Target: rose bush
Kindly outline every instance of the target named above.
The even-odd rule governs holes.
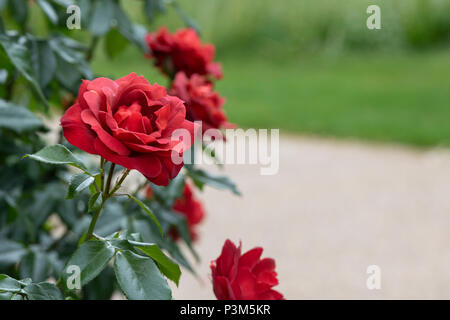
[[[202,189],[206,184],[240,194],[235,184],[227,177],[213,175],[191,164],[179,173],[184,164],[172,162],[172,155],[181,156],[192,144],[197,128],[193,121],[203,121],[205,129],[229,127],[223,108],[224,99],[214,90],[212,78],[222,78],[221,65],[214,62],[215,47],[210,44],[203,44],[194,29],[183,29],[171,34],[164,27],[156,33],[147,35],[144,27],[130,20],[120,1],[110,0],[83,1],[83,12],[91,12],[80,21],[90,43],[75,40],[71,32],[62,32],[66,26],[66,1],[3,1],[0,28],[1,77],[0,82],[0,109],[2,116],[0,123],[0,174],[4,182],[0,187],[0,299],[110,299],[119,288],[127,299],[172,299],[169,281],[179,285],[182,267],[195,274],[194,268],[180,245],[182,240],[194,258],[199,259],[192,241],[198,238],[196,227],[203,220],[205,213],[202,205],[194,195],[194,188]],[[248,253],[239,258],[236,273],[227,271],[230,254],[241,256],[228,245],[213,271],[214,290],[219,298],[276,298],[282,296],[270,288],[275,284],[274,264],[259,260],[258,252],[245,259]],[[112,59],[130,43],[155,60],[155,65],[169,77],[170,94],[160,85],[151,83],[134,73],[116,80],[100,77],[95,79],[90,64],[100,42],[105,42],[105,55]],[[42,120],[33,114],[34,109],[48,116],[56,107],[65,111],[60,121],[62,129],[57,145],[47,146],[42,134],[48,130]],[[160,0],[141,1],[149,22],[164,10]],[[122,185],[132,169],[142,172],[145,177],[123,190]],[[191,139],[175,139],[174,132],[179,129],[187,130]],[[175,1],[169,1],[183,20],[190,21]],[[47,28],[45,32],[36,32],[32,22],[36,20]],[[80,267],[79,281],[70,275],[72,266]],[[99,156],[100,164],[91,157],[83,156],[76,147],[88,153]],[[119,175],[117,164],[126,168]],[[38,162],[23,160],[23,155]],[[34,14],[35,9],[43,11],[41,15]]]
[[[275,261],[270,258],[260,259],[264,248],[258,247],[250,250],[241,255],[241,245],[237,246],[229,240],[225,241],[221,254],[216,260],[211,263],[213,289],[216,296],[219,300],[279,300],[283,299],[283,295],[271,288],[278,284],[277,275],[275,271]]]
[[[172,34],[165,27],[161,27],[156,33],[148,33],[146,37],[146,41],[151,52],[148,56],[154,59],[154,64],[163,72],[171,76],[180,71],[185,72],[189,77],[193,74],[206,75],[210,75],[218,79],[223,77],[221,65],[213,62],[215,54],[215,47],[211,44],[202,44],[200,39],[194,29],[188,28],[179,30]]]
[[[195,132],[194,124],[186,119],[186,111],[182,101],[176,97],[168,95],[165,88],[156,84],[150,85],[145,78],[133,73],[115,81],[105,78],[98,78],[92,81],[84,80],[79,90],[77,102],[67,110],[61,120],[61,124],[65,138],[73,145],[91,154],[99,155],[105,159],[129,169],[136,169],[154,183],[160,185],[168,185],[169,181],[177,175],[183,164],[174,164],[171,158],[173,152],[183,153],[192,145]],[[191,135],[191,141],[174,141],[171,135],[177,129],[186,129]]]

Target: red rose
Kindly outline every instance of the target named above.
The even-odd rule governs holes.
[[[213,86],[211,82],[207,81],[205,77],[195,74],[188,78],[184,72],[179,72],[174,79],[170,93],[177,96],[185,102],[186,108],[186,116],[188,120],[195,121],[202,121],[202,129],[205,131],[211,128],[229,128],[234,126],[227,122],[227,119],[222,107],[225,101],[217,92],[213,91]]]
[[[185,119],[185,107],[182,101],[176,97],[167,95],[165,88],[156,84],[150,85],[145,78],[133,73],[115,81],[105,78],[98,78],[92,81],[84,80],[79,90],[77,102],[67,110],[61,119],[61,124],[65,138],[73,145],[89,153],[99,155],[105,159],[129,169],[136,169],[154,183],[160,185],[168,185],[169,181],[177,175],[184,163],[174,164],[171,157],[173,151],[180,155],[192,145],[194,136],[194,123]],[[186,129],[191,134],[192,140],[181,142],[172,140],[171,136],[175,129]]]
[[[149,33],[146,37],[146,41],[151,51],[150,57],[155,58],[155,65],[165,73],[172,76],[179,71],[183,71],[189,76],[193,74],[207,75],[211,75],[219,79],[223,76],[220,63],[213,63],[215,52],[215,47],[211,44],[202,44],[196,32],[192,29],[188,28],[179,30],[172,35],[166,28],[162,27],[155,33]]]
[[[189,185],[186,183],[183,192],[183,197],[176,200],[173,206],[173,210],[185,216],[189,230],[191,238],[195,242],[198,238],[197,232],[195,230],[195,226],[201,222],[204,218],[205,213],[201,202],[194,197],[193,192]],[[171,234],[173,238],[177,239],[179,235],[175,232],[172,232]]]
[[[283,295],[271,288],[278,284],[277,275],[275,271],[275,260],[268,258],[260,259],[263,249],[259,247],[252,249],[241,256],[241,246],[237,247],[228,239],[224,245],[220,256],[214,261],[211,264],[213,287],[214,293],[219,300],[279,300],[283,299]]]

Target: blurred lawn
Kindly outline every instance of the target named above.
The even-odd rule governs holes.
[[[425,146],[441,144],[450,145],[450,51],[438,51],[426,53],[415,53],[396,55],[383,55],[356,54],[335,56],[303,57],[283,62],[258,56],[240,56],[226,55],[221,61],[224,67],[225,78],[217,83],[217,89],[227,100],[225,107],[230,120],[244,127],[269,128],[279,128],[283,131],[359,138],[382,141],[394,141]],[[166,85],[167,81],[152,67],[150,62],[130,47],[120,56],[113,61],[99,55],[94,63],[94,71],[116,77],[123,76],[131,72],[145,75],[150,81]]]

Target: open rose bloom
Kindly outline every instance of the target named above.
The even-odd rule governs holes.
[[[168,95],[165,88],[156,84],[150,85],[145,78],[134,73],[115,81],[105,78],[98,78],[92,81],[84,80],[79,90],[77,102],[67,110],[61,119],[61,124],[65,138],[73,145],[91,154],[99,155],[109,161],[129,169],[134,169],[139,171],[152,182],[159,185],[168,185],[170,180],[176,176],[184,163],[175,164],[172,160],[172,152],[180,156],[192,145],[195,134],[195,127],[193,122],[186,120],[186,111],[182,100],[176,97]],[[172,134],[176,129],[186,129],[192,138],[185,141],[173,139]]]
[[[179,71],[184,71],[188,77],[193,74],[206,75],[211,75],[218,79],[223,77],[221,65],[213,62],[215,54],[215,47],[211,44],[202,44],[200,39],[194,29],[188,28],[179,30],[172,34],[165,27],[161,27],[156,33],[149,33],[145,38],[151,52],[150,56],[155,60],[155,65],[165,73],[172,76]]]
[[[219,300],[279,300],[283,299],[283,295],[271,288],[278,284],[277,275],[275,271],[275,261],[270,258],[261,259],[263,248],[257,247],[241,255],[241,246],[237,247],[232,241],[226,240],[220,256],[214,261],[211,264],[213,287],[214,293]]]

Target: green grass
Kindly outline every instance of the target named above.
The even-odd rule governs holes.
[[[402,55],[365,55],[361,54],[313,57],[300,57],[295,60],[286,60],[265,58],[261,55],[228,55],[222,58],[226,78],[217,83],[217,89],[227,100],[225,107],[230,120],[244,127],[267,128],[280,128],[282,132],[302,133],[355,138],[379,141],[390,141],[427,146],[443,144],[450,145],[450,60],[448,51]],[[133,71],[145,75],[151,82],[168,83],[151,65],[149,61],[139,57],[135,50],[128,50],[115,60],[111,61],[99,56],[94,63],[94,71],[118,77]]]

